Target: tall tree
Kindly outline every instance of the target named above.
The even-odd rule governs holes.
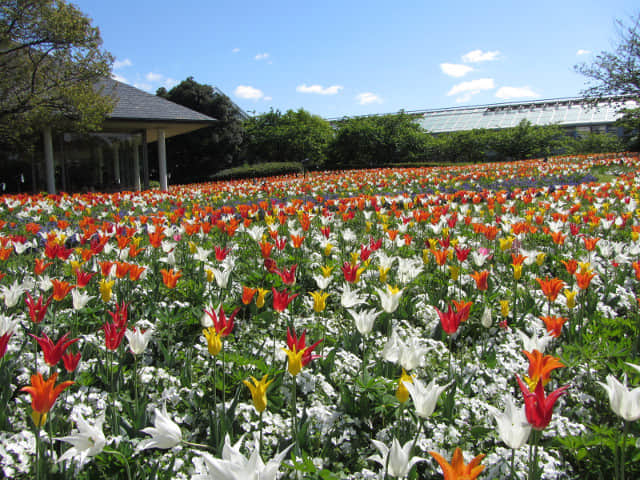
[[[333,135],[333,130],[328,121],[303,109],[296,110],[289,110],[283,114],[277,110],[253,117],[246,121],[245,125],[247,137],[246,152],[247,159],[253,163],[266,162],[300,162],[304,160],[309,160],[309,166],[319,166],[324,164],[326,157],[326,148]]]
[[[101,48],[102,42],[98,28],[91,25],[91,20],[73,5],[61,0],[0,0],[0,139],[6,142],[14,140],[46,124],[64,125],[79,130],[89,130],[97,128],[113,106],[113,99],[103,95],[94,87],[99,80],[109,76],[113,59],[110,54]]]
[[[216,125],[170,139],[167,144],[170,162],[168,167],[172,175],[172,181],[181,183],[205,180],[213,173],[220,169],[227,168],[237,163],[244,136],[243,113],[226,95],[209,85],[196,82],[193,77],[189,77],[168,91],[163,88],[158,89],[157,95],[216,119]]]
[[[575,66],[576,70],[589,78],[593,82],[591,86],[583,91],[584,95],[596,101],[600,100],[604,97],[614,95],[623,95],[633,99],[640,104],[640,12],[627,23],[620,20],[616,21],[619,39],[618,44],[613,52],[602,51],[591,64],[583,63]],[[635,150],[640,148],[640,140],[638,133],[640,126],[640,108],[628,108],[621,110],[624,115],[620,123],[629,133],[634,132],[631,137],[631,143]]]

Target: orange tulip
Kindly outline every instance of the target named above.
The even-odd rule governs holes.
[[[488,280],[489,272],[485,270],[469,274],[476,282],[477,289],[481,291],[486,291],[488,288]]]
[[[571,259],[568,261],[561,260],[563,261],[561,261],[564,265],[568,273],[572,275],[577,271],[578,264],[576,260],[575,259]]]
[[[163,280],[163,282],[167,288],[172,289],[176,287],[177,282],[179,278],[181,278],[182,274],[179,270],[175,272],[173,268],[167,271],[166,269],[161,269],[161,273]]]
[[[248,305],[252,300],[254,296],[257,291],[257,289],[251,288],[247,286],[243,286],[242,301],[243,305]]]
[[[480,464],[485,455],[483,454],[477,456],[467,465],[464,464],[464,459],[460,448],[456,448],[450,465],[439,453],[433,451],[429,451],[430,455],[435,459],[443,470],[444,480],[473,480],[477,478],[484,469],[485,467]]]
[[[528,358],[529,362],[528,377],[524,377],[531,391],[535,391],[534,390],[540,380],[545,387],[550,379],[550,374],[552,370],[566,366],[556,358],[550,355],[544,355],[537,349],[532,352],[524,351],[523,352]]]
[[[584,244],[587,251],[593,251],[595,248],[597,243],[600,239],[601,238],[595,237],[596,238],[583,237]]]
[[[446,263],[448,256],[448,249],[441,250],[431,249],[431,252],[434,256],[437,264],[440,266],[444,265]]]
[[[564,324],[568,319],[563,317],[545,316],[547,317],[540,317],[545,324],[547,330],[552,337],[558,338],[561,334],[562,328]]]
[[[52,279],[51,282],[53,286],[53,299],[57,301],[62,301],[69,293],[75,286],[70,284],[71,283],[62,280]]]
[[[45,381],[41,373],[36,374],[31,376],[31,386],[25,386],[19,390],[29,393],[32,399],[32,418],[35,424],[38,428],[42,426],[46,420],[47,414],[50,410],[61,392],[74,383],[73,381],[66,381],[54,386],[58,375],[56,371]]]
[[[580,289],[584,290],[588,288],[592,279],[595,277],[595,274],[589,271],[587,271],[583,273],[576,273],[575,275],[578,286]]]
[[[540,285],[541,288],[544,294],[550,302],[554,302],[562,289],[564,288],[565,284],[561,279],[555,278],[549,279],[547,276],[544,280],[540,278],[536,279]]]

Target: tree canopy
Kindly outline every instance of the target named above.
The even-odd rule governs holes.
[[[0,0],[0,139],[6,141],[17,138],[45,124],[72,125],[75,130],[89,130],[97,128],[113,106],[113,99],[102,95],[94,88],[97,81],[110,75],[112,60],[111,54],[101,48],[102,42],[99,29],[91,25],[91,20],[73,5],[61,0]]]
[[[328,121],[303,109],[296,110],[289,110],[284,114],[277,110],[253,117],[245,122],[246,133],[247,137],[245,153],[247,159],[250,163],[271,162],[300,162],[306,159],[312,164],[318,166],[324,164],[326,157],[326,149],[333,136],[333,130]]]
[[[576,70],[589,78],[592,82],[591,86],[584,90],[583,94],[587,97],[597,101],[607,96],[616,95],[628,96],[640,104],[640,13],[639,13],[627,23],[620,20],[616,21],[619,39],[618,44],[613,52],[604,51],[597,55],[591,64],[583,63],[575,66]],[[640,108],[622,109],[623,117],[618,123],[627,131],[627,140],[632,149],[640,149],[640,138],[638,134],[640,127]]]
[[[167,146],[169,162],[168,167],[174,182],[183,183],[207,179],[213,172],[235,165],[238,161],[240,150],[244,137],[244,131],[242,115],[237,106],[225,95],[209,85],[196,82],[193,77],[189,77],[168,91],[164,87],[157,90],[157,95],[218,120],[214,125],[188,134],[169,139]]]

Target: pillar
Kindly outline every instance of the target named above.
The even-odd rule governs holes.
[[[167,172],[166,163],[166,152],[165,131],[162,129],[158,129],[158,156],[159,174],[160,188],[163,192],[168,190]]]
[[[119,143],[115,142],[113,146],[113,162],[114,178],[114,182],[117,186],[121,184],[120,164],[119,149]]]
[[[142,131],[142,177],[143,189],[148,190],[150,185],[149,182],[149,173],[148,154],[148,150],[147,133],[146,129]]]
[[[55,181],[55,171],[53,151],[51,127],[46,126],[43,132],[44,153],[45,159],[45,170],[46,174],[47,190],[50,194],[56,194]]]
[[[133,139],[133,184],[134,190],[139,191],[141,190],[140,171],[139,147],[140,143],[138,138],[136,135]]]

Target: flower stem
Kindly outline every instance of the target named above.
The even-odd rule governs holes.
[[[264,410],[260,412],[259,421],[259,451],[262,456],[263,436],[263,416]]]
[[[296,453],[299,453],[300,448],[299,447],[298,440],[297,417],[296,395],[297,389],[297,378],[294,374],[292,385],[292,413],[293,429],[294,441]]]
[[[120,452],[116,450],[106,448],[102,451],[105,453],[112,454],[120,457],[122,460],[126,470],[127,476],[127,480],[132,480],[131,473],[128,461],[125,455],[124,455]]]
[[[628,432],[629,422],[625,420],[622,421],[624,425],[622,435],[622,442],[620,454],[620,466],[621,480],[625,480],[625,454],[626,440]]]

